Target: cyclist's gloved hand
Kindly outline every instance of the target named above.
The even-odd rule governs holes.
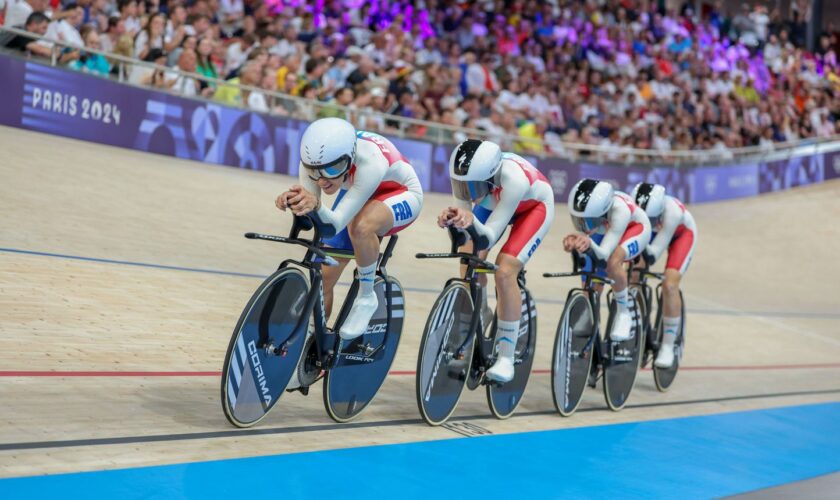
[[[656,260],[655,256],[650,252],[646,249],[643,252],[643,254],[644,258],[648,266],[653,266]]]

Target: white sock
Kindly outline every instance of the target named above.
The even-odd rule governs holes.
[[[367,266],[363,266],[357,267],[360,286],[360,295],[365,296],[373,294],[376,266],[375,262]]]
[[[673,346],[681,325],[681,317],[663,317],[663,335],[662,344],[665,346]]]
[[[515,354],[515,349],[518,338],[519,321],[505,321],[499,320],[497,324],[496,343],[499,357],[505,357],[512,359]]]
[[[628,290],[626,287],[624,290],[618,291],[613,290],[614,294],[613,295],[619,312],[628,312]]]

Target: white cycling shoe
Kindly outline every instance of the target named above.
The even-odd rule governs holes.
[[[631,338],[632,321],[632,317],[629,311],[619,311],[616,315],[610,334],[611,340],[615,342],[622,342]]]
[[[506,357],[499,357],[490,369],[487,370],[486,377],[489,379],[503,384],[509,382],[513,379],[515,372],[513,359]]]
[[[669,368],[673,365],[675,356],[673,344],[669,344],[663,343],[660,348],[654,363],[655,366],[659,368]]]
[[[348,316],[342,325],[339,332],[340,336],[343,340],[352,340],[364,334],[367,329],[371,319],[378,307],[378,298],[374,292],[369,295],[363,296],[357,296]]]

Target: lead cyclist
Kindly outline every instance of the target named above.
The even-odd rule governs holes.
[[[277,197],[275,206],[284,211],[288,209],[298,216],[311,215],[321,227],[325,246],[354,252],[359,278],[359,292],[348,316],[342,325],[339,333],[342,339],[351,340],[365,334],[369,323],[378,306],[378,300],[374,291],[375,272],[382,237],[400,232],[416,220],[422,208],[423,192],[416,173],[407,160],[388,139],[378,134],[356,130],[348,121],[338,118],[324,118],[311,123],[304,133],[300,145],[299,183]],[[333,302],[333,289],[350,259],[338,258],[338,266],[322,266],[325,307],[327,318],[331,314]],[[321,194],[333,195],[337,193],[337,198],[330,209],[321,203]]]

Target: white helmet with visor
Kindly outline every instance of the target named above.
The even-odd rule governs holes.
[[[606,223],[608,219],[608,212],[612,208],[614,197],[614,189],[610,183],[593,179],[583,179],[572,188],[568,200],[568,209],[575,227],[580,232],[591,233]]]
[[[457,146],[450,156],[449,168],[453,193],[455,197],[461,200],[472,201],[478,200],[487,195],[490,191],[493,179],[500,169],[502,160],[502,152],[498,145],[490,141],[468,139]]]
[[[315,181],[321,178],[334,179],[339,178],[346,174],[354,162],[357,136],[354,126],[346,120],[338,118],[323,118],[311,123],[304,133],[300,145],[300,155],[302,166],[310,171],[308,176]]]

